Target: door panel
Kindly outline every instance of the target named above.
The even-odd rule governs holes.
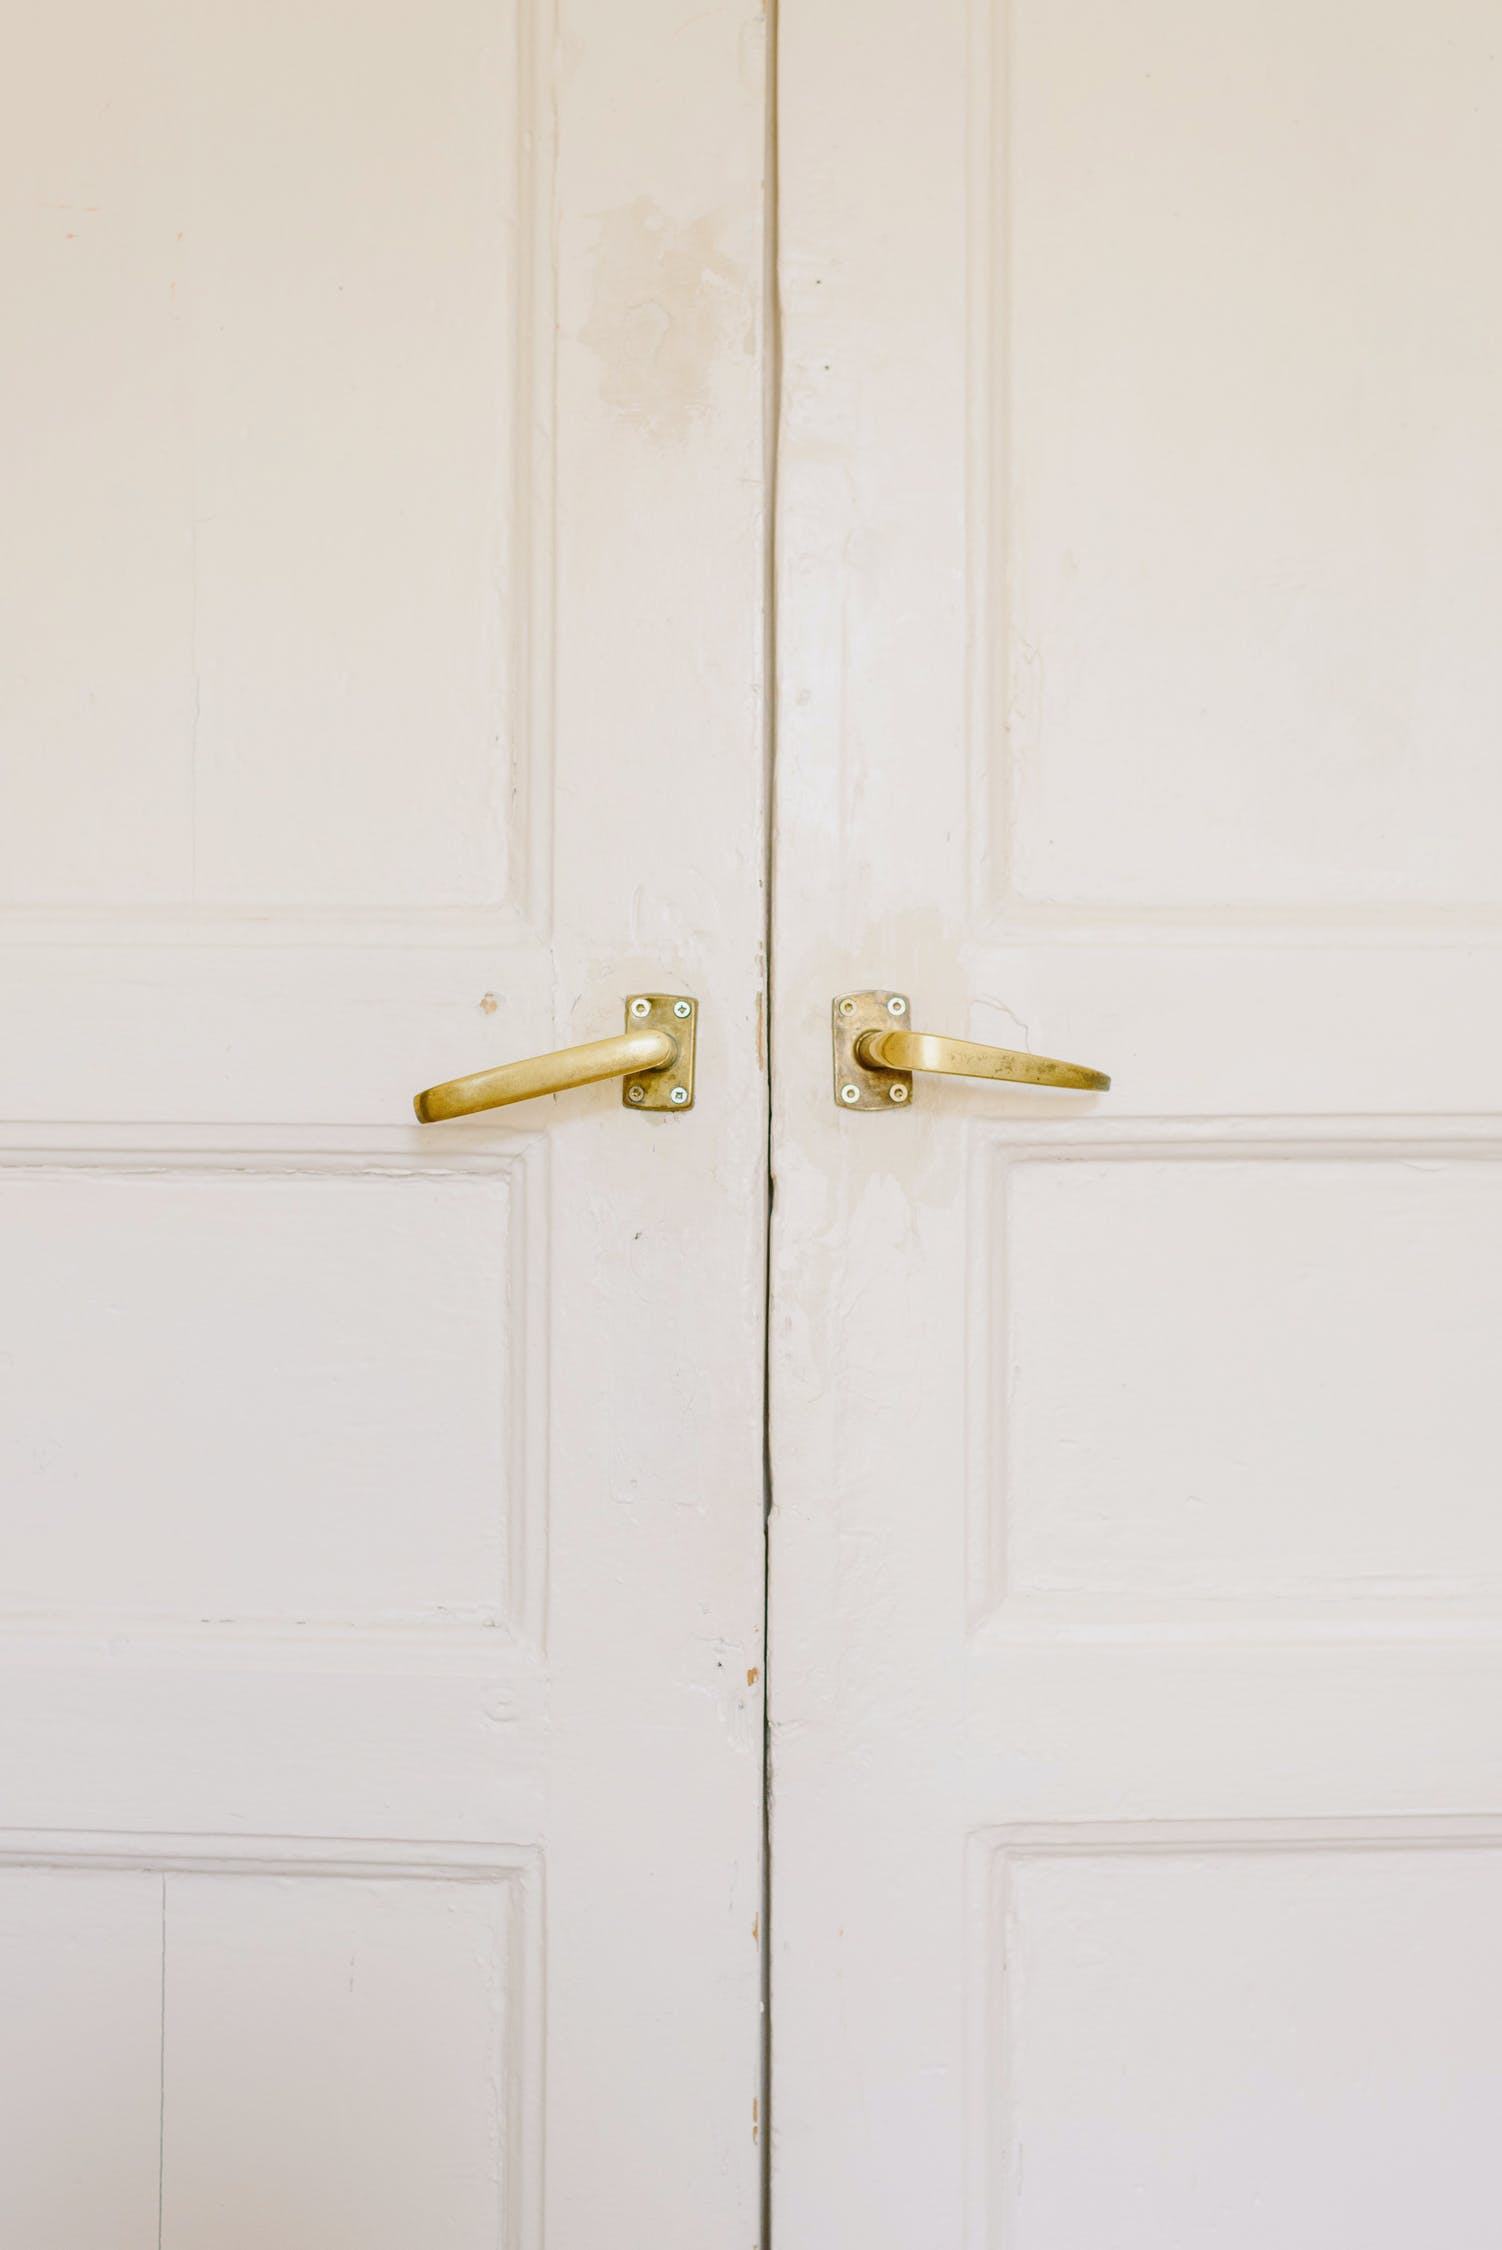
[[[510,792],[528,751],[515,707],[527,576],[525,487],[533,441],[518,375],[537,345],[529,225],[546,222],[537,204],[531,7],[449,0],[431,11],[153,6],[102,24],[92,0],[72,0],[35,28],[6,134],[21,196],[12,210],[14,282],[39,308],[29,352],[12,356],[10,416],[26,434],[18,497],[43,546],[9,543],[6,602],[21,657],[18,702],[47,765],[7,764],[5,895],[12,906],[202,910],[497,912],[525,885],[526,834]]]
[[[5,2011],[0,2063],[6,2139],[6,2219],[14,2239],[42,2250],[67,2250],[81,2242],[107,2242],[124,2250],[153,2250],[158,2222],[162,1902],[160,1879],[139,1871],[82,1874],[32,1866],[0,1868],[0,1943],[3,1947]]]
[[[1492,1375],[1502,1318],[1495,1274],[1502,1174],[1494,1163],[1459,1153],[1441,1169],[1391,1145],[1299,1147],[1283,1137],[1241,1146],[1110,1144],[988,1149],[982,1176],[986,1351],[979,1370],[983,1570],[991,1606],[1067,1618],[1095,1609],[1213,1618],[1231,1599],[1260,1614],[1351,1613],[1433,1599],[1495,1601],[1502,1579],[1490,1470]],[[1340,1477],[1308,1438],[1325,1428],[1343,1431]]]
[[[1485,2240],[1476,2169],[1500,2089],[1493,1954],[1474,1943],[1496,1906],[1498,1832],[1423,1841],[1409,1830],[1350,1838],[1310,1827],[1296,1842],[1227,1828],[1212,1846],[1202,1834],[1137,1842],[1102,1831],[1084,1844],[1064,1834],[999,1838],[984,1862],[985,1935],[995,1976],[977,2038],[983,2159],[1018,2240],[1064,2245],[1096,2240],[1140,2246],[1207,2240],[1231,2246],[1403,2239],[1438,2224],[1457,2242]]]
[[[528,1358],[541,1355],[520,1261],[530,1181],[525,1161],[468,1158],[462,1172],[429,1164],[393,1179],[298,1163],[75,1166],[45,1179],[18,1168],[0,1183],[17,1269],[37,1278],[10,1310],[1,1455],[11,1502],[0,1550],[14,1610],[102,1622],[146,1616],[180,1625],[217,1616],[297,1627],[318,1617],[372,1628],[520,1624],[529,1606],[527,1531],[540,1497],[527,1489]],[[213,1504],[228,1452],[260,1504],[240,1517]],[[146,1269],[156,1290],[153,1321],[132,1324],[128,1311]],[[241,1368],[244,1386],[226,1390],[224,1368]],[[99,1371],[81,1388],[79,1364]],[[135,1471],[141,1493],[121,1494]]]
[[[102,2166],[96,2200],[39,2127],[0,2171],[0,2232],[9,2240],[412,2242],[524,2250],[754,2241],[759,2217],[763,1198],[763,21],[757,8],[444,0],[434,9],[70,4],[31,32],[7,91],[5,257],[25,339],[4,370],[6,691],[0,778],[0,1208],[11,1287],[0,1320],[0,1877],[56,1937],[21,1955],[22,2004],[0,2010],[0,2073],[35,2113],[64,2103]],[[437,1128],[414,1124],[413,1092],[440,1079],[621,1030],[624,996],[645,987],[699,1001],[697,1101],[688,1115],[633,1116],[613,1084]]]
[[[925,2245],[1015,2250],[1277,2240],[1406,2245],[1440,2196],[1448,2238],[1480,2244],[1491,2200],[1485,2114],[1502,2060],[1482,1962],[1496,1908],[1502,1630],[1491,1472],[1499,1115],[1496,811],[1497,367],[1502,75],[1484,8],[1199,10],[1184,0],[980,0],[865,11],[858,69],[838,0],[785,14],[779,72],[782,342],[772,1384],[774,2224],[779,2250]],[[914,1027],[1089,1062],[1114,1078],[1091,1096],[920,1076],[907,1107],[866,1115],[830,1100],[830,1000],[876,987],[908,994]]]
[[[516,1882],[499,1872],[485,1879],[315,1874],[170,1875],[165,1881],[163,2030],[171,2064],[164,2083],[164,2244],[215,2241],[240,2250],[267,2240],[396,2249],[426,2235],[477,2248],[522,2232],[529,2081],[538,2066],[516,2018],[526,1966]],[[244,2142],[244,2118],[255,2116],[276,2158],[269,2166]]]

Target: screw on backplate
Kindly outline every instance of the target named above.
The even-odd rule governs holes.
[[[674,1106],[684,1106],[688,1100],[687,1090],[682,1086],[676,1086],[671,1090],[670,1099]]]
[[[651,1004],[649,1000],[643,997],[632,998],[630,1005],[630,1011],[633,1016],[643,1017],[649,1014]]]
[[[688,1017],[691,1013],[691,1003],[686,1000],[678,1000],[674,1006],[674,1015],[680,1019]]]
[[[634,1103],[642,1103],[645,1099],[644,1088],[639,1085],[632,1085],[627,1088],[628,1099]]]
[[[848,997],[840,1000],[838,1004],[838,1011],[843,1016],[849,1016],[855,1012],[856,1004],[854,999]]]
[[[909,1097],[909,1089],[905,1084],[895,1083],[889,1087],[889,1099],[894,1103],[901,1104],[906,1102]]]
[[[840,1100],[847,1105],[853,1105],[859,1101],[860,1096],[858,1087],[851,1083],[846,1083],[840,1087]]]
[[[906,1012],[906,1001],[901,995],[895,995],[888,999],[887,1008],[891,1014],[900,1016]]]

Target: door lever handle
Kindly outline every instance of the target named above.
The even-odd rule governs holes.
[[[496,1108],[620,1076],[624,1079],[622,1102],[628,1109],[684,1111],[693,1106],[697,1002],[676,995],[638,994],[626,1002],[626,1031],[618,1035],[484,1070],[428,1088],[413,1098],[418,1121],[431,1123]]]
[[[1109,1076],[1088,1066],[913,1030],[907,1024],[908,1002],[904,994],[870,991],[838,998],[833,1009],[835,1100],[843,1108],[888,1109],[911,1101],[914,1072],[930,1072],[1072,1090],[1105,1091],[1111,1086]]]

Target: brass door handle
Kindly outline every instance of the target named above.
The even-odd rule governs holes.
[[[418,1121],[430,1123],[483,1111],[621,1076],[623,1105],[632,1109],[682,1112],[693,1106],[697,1003],[677,995],[638,994],[626,1002],[626,1031],[619,1035],[484,1070],[428,1088],[413,1098]]]
[[[833,1009],[835,1100],[843,1108],[886,1109],[911,1102],[913,1073],[924,1071],[1071,1090],[1104,1091],[1110,1087],[1110,1076],[1087,1066],[912,1030],[907,1026],[907,996],[883,991],[870,991],[838,998]]]

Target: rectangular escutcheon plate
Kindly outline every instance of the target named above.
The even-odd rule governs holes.
[[[626,1031],[663,1030],[676,1040],[678,1048],[677,1060],[669,1067],[633,1074],[622,1080],[622,1102],[629,1110],[683,1112],[694,1106],[697,1001],[680,995],[636,994],[626,1000]]]
[[[890,1111],[911,1105],[913,1085],[911,1072],[886,1068],[861,1062],[856,1051],[859,1038],[865,1033],[910,1028],[907,996],[882,990],[864,992],[837,997],[832,1010],[835,1103],[844,1110]]]

